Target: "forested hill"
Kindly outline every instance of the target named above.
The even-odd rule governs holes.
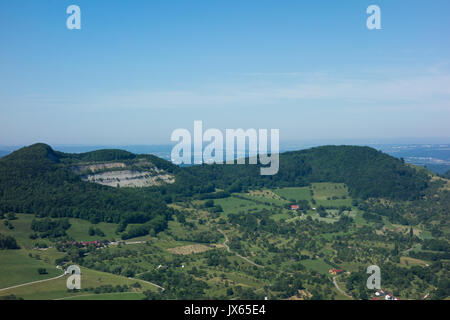
[[[352,196],[356,198],[381,197],[406,200],[419,198],[426,187],[429,180],[427,173],[422,170],[417,170],[400,160],[369,147],[347,146],[324,146],[311,149],[284,153],[280,155],[280,165],[278,174],[271,176],[260,176],[259,165],[205,165],[186,168],[177,179],[177,184],[168,188],[181,188],[187,185],[195,192],[205,192],[205,189],[220,188],[232,192],[254,187],[274,187],[305,186],[312,182],[337,182],[346,184]]]
[[[39,216],[64,217],[76,217],[96,222],[100,221],[122,223],[123,227],[130,223],[147,223],[148,230],[157,232],[165,228],[168,220],[173,212],[157,194],[148,192],[143,189],[119,188],[112,188],[84,181],[70,169],[70,165],[82,161],[92,160],[105,161],[134,158],[136,155],[118,150],[103,150],[90,153],[72,155],[55,151],[49,146],[42,143],[20,149],[5,157],[0,159],[0,210],[4,212],[10,212],[33,213]],[[148,160],[153,160],[165,168],[173,169],[173,164],[153,156],[143,156]]]
[[[273,176],[260,176],[260,165],[207,165],[188,167],[178,167],[153,155],[138,155],[120,150],[102,150],[78,154],[70,154],[54,151],[50,146],[43,144],[36,144],[16,151],[0,160],[0,210],[6,212],[12,211],[17,212],[33,213],[43,216],[77,217],[93,221],[105,221],[129,223],[153,222],[151,228],[156,231],[163,229],[172,212],[165,204],[178,198],[195,194],[213,192],[218,188],[231,192],[235,192],[251,188],[270,187],[304,186],[314,182],[341,182],[347,185],[352,196],[356,198],[381,197],[396,199],[418,199],[426,187],[429,179],[425,170],[417,170],[400,160],[368,147],[342,146],[326,146],[281,154],[279,173]],[[143,159],[160,170],[175,175],[175,183],[149,188],[114,188],[84,181],[69,168],[75,165],[102,162],[129,162],[133,164]]]

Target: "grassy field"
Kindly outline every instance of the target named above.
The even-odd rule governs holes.
[[[62,300],[141,300],[146,296],[141,292],[123,292],[121,293],[115,293],[93,294],[85,294],[77,296],[69,297],[61,299]]]
[[[13,294],[26,300],[42,300],[67,298],[85,295],[85,297],[78,297],[87,299],[96,298],[97,295],[82,291],[74,293],[68,291],[66,285],[67,277],[63,277],[58,279],[49,281],[20,287],[4,291],[0,291],[0,296],[4,296]],[[157,290],[156,287],[141,280],[128,278],[121,276],[111,274],[93,270],[81,267],[82,276],[81,277],[81,288],[93,288],[105,285],[110,285],[114,286],[119,285],[131,285],[139,281],[142,287],[139,292],[146,290]],[[117,298],[121,297],[117,294]]]
[[[328,272],[332,267],[327,261],[349,272],[357,272],[366,258],[369,248],[377,248],[384,252],[392,252],[393,244],[388,241],[365,240],[357,231],[363,226],[376,226],[378,235],[383,237],[383,228],[362,217],[363,211],[351,205],[352,200],[345,185],[338,183],[314,183],[309,187],[303,187],[253,190],[214,200],[214,205],[220,205],[224,211],[220,215],[209,211],[205,204],[206,200],[187,200],[174,203],[172,207],[185,212],[185,222],[177,217],[168,222],[168,228],[154,236],[149,235],[127,240],[127,244],[114,244],[100,250],[92,250],[78,262],[93,269],[82,268],[82,291],[70,293],[66,288],[67,276],[35,284],[26,284],[29,282],[57,277],[63,272],[56,268],[55,259],[60,258],[67,253],[57,251],[54,243],[44,239],[30,240],[32,215],[18,214],[12,230],[0,222],[0,232],[15,237],[23,249],[17,250],[0,251],[0,288],[23,284],[27,285],[16,288],[0,291],[0,297],[10,294],[32,300],[58,299],[79,300],[134,300],[144,298],[144,290],[158,290],[155,286],[140,280],[118,275],[131,275],[136,278],[152,270],[184,272],[210,285],[206,290],[207,298],[237,297],[236,289],[251,289],[260,294],[268,290],[269,295],[279,293],[270,289],[276,274],[306,274],[312,278],[318,278],[318,272],[325,281],[320,285],[304,282],[305,290],[314,291],[335,299],[350,299],[337,291]],[[120,240],[120,235],[116,234],[117,225],[108,223],[93,224],[79,219],[70,219],[71,226],[67,231],[67,235],[76,241],[103,240]],[[245,226],[227,219],[228,215],[242,212],[247,215],[261,213],[269,215],[284,228],[246,231]],[[398,265],[403,267],[424,266],[430,262],[408,257],[407,250],[403,250]],[[129,284],[129,292],[96,293],[86,289],[109,285],[113,286]],[[311,209],[304,211],[292,211],[287,206],[289,202],[309,201]],[[407,233],[410,228],[390,223],[384,218],[386,227],[399,233]],[[432,235],[421,225],[414,226],[414,234],[426,239]],[[343,225],[331,226],[343,216],[350,216],[355,221],[347,226]],[[223,244],[224,238],[217,229],[223,230],[228,235],[231,252],[227,253]],[[89,236],[89,230],[92,226],[104,231],[105,237]],[[46,242],[53,247],[41,250],[34,249],[35,242]],[[343,239],[348,239],[348,247],[336,249],[334,245]],[[342,274],[339,285],[345,290],[346,275]],[[37,268],[45,268],[49,274],[39,276]],[[325,214],[318,208],[319,204],[328,207]],[[130,286],[137,282],[142,285],[139,289]],[[420,250],[420,244],[415,244],[412,250]],[[336,208],[343,205],[348,206],[352,209]],[[227,293],[228,288],[234,289],[234,294]],[[258,264],[254,266],[242,256]],[[287,220],[287,224],[282,224],[281,219]],[[101,272],[97,270],[107,270],[112,273]]]
[[[15,227],[11,230],[1,222],[0,229],[1,234],[13,236],[17,241],[21,249],[17,250],[0,250],[0,289],[53,278],[61,275],[62,271],[56,268],[55,260],[64,256],[66,254],[53,248],[54,244],[47,239],[31,239],[30,236],[33,232],[31,228],[31,223],[35,217],[27,214],[16,214],[17,219],[9,221]],[[28,299],[51,299],[63,297],[69,297],[75,294],[67,292],[64,278],[23,286],[8,290],[0,290],[0,296],[11,294]],[[78,219],[70,219],[71,226],[67,231],[68,236],[77,241],[87,241],[101,239],[119,239],[115,232],[117,225],[109,223],[101,223],[94,225],[87,221]],[[83,275],[82,287],[95,287],[108,284],[114,285],[121,284],[131,284],[137,281],[111,274],[103,273],[86,269],[86,274]],[[89,236],[89,229],[92,226],[99,228],[105,233],[105,237]],[[36,242],[48,244],[49,248],[39,249],[34,249]],[[118,299],[127,299],[133,297],[133,294],[116,295]],[[144,288],[153,290],[155,287],[140,281]],[[37,272],[39,268],[44,268],[48,274],[41,274]],[[142,298],[142,292],[140,295],[134,294],[138,299]],[[93,292],[84,292],[85,295]],[[93,298],[99,298],[98,294]],[[134,238],[128,241],[135,241]]]
[[[290,188],[281,188],[273,190],[274,193],[285,199],[289,201],[293,200],[296,201],[304,200],[311,201],[311,198],[310,191],[309,187],[292,187]]]
[[[69,219],[71,226],[66,233],[76,241],[90,241],[106,239],[108,240],[119,239],[121,238],[115,232],[117,228],[117,224],[110,223],[106,223],[102,222],[94,225],[88,221],[84,220],[76,219]],[[98,228],[105,234],[104,238],[97,235],[91,236],[89,234],[89,227]]]
[[[55,264],[50,261],[46,262],[42,256],[40,261],[39,259],[28,257],[29,251],[23,250],[4,250],[0,251],[0,288],[4,288],[28,282],[36,281],[55,277],[61,274],[62,272],[56,268]],[[38,268],[45,268],[48,273],[43,275],[38,274]],[[35,255],[41,253],[35,251]]]
[[[332,207],[351,206],[352,202],[352,200],[347,198],[347,199],[326,200],[316,200],[316,206]]]
[[[271,190],[265,189],[259,191],[255,190],[251,191],[246,194],[241,195],[251,200],[266,204],[278,206],[284,206],[289,203],[289,202],[281,197],[277,194]]]
[[[115,232],[117,228],[117,224],[109,223],[100,223],[94,225],[88,221],[84,220],[71,218],[69,220],[71,227],[66,231],[67,235],[77,241],[90,241],[103,239],[106,240],[119,239],[119,236]],[[31,228],[31,224],[35,216],[30,214],[15,214],[18,219],[9,221],[15,228],[10,229],[2,223],[0,223],[0,233],[13,236],[22,247],[29,248],[34,247],[35,242],[44,243],[51,246],[51,242],[47,239],[30,239],[30,235],[34,233]],[[91,227],[98,228],[106,235],[102,237],[96,235],[92,236],[89,235],[89,228]]]
[[[34,240],[30,239],[30,236],[33,232],[31,228],[31,224],[35,216],[30,214],[16,214],[17,219],[8,222],[14,226],[14,229],[10,229],[6,226],[5,226],[3,221],[1,221],[0,226],[0,233],[6,235],[12,236],[16,239],[20,246],[29,248],[33,247],[36,242],[45,243],[50,246],[51,242],[45,239]]]
[[[348,196],[348,190],[344,183],[337,183],[325,182],[323,183],[312,183],[312,188],[314,195],[314,199],[319,200],[325,200],[329,197],[338,196],[336,197]]]
[[[244,194],[239,194],[240,198],[234,196],[222,199],[217,199],[214,201],[216,205],[220,205],[222,207],[223,211],[222,215],[225,216],[241,212],[250,213],[260,211],[265,209],[270,211],[274,214],[271,217],[276,221],[282,219],[286,220],[292,217],[292,212],[284,207],[288,202],[285,200],[278,198],[278,196],[269,191],[265,191],[267,192]]]
[[[254,202],[253,201],[235,197],[227,197],[229,198],[218,199],[214,200],[215,205],[220,205],[223,210],[223,215],[227,215],[233,213],[237,213],[241,211],[248,212],[252,210],[260,210],[268,206]]]
[[[423,240],[429,239],[433,239],[433,237],[430,231],[424,230],[423,229],[420,233],[419,237]]]
[[[273,190],[275,194],[288,201],[297,201],[306,200],[311,202],[313,198],[316,204],[310,204],[314,207],[322,205],[322,206],[329,207],[351,206],[352,200],[349,196],[347,187],[341,183],[314,183],[309,187],[301,187],[281,188]],[[313,191],[313,197],[311,197],[310,189]]]
[[[349,195],[348,190],[345,184],[339,183],[331,183],[328,182],[324,183],[312,183],[313,197],[317,206],[321,205],[325,207],[330,207],[351,206],[352,200]]]
[[[414,265],[422,266],[426,266],[428,265],[426,261],[409,257],[400,257],[400,265],[403,266],[416,266]]]
[[[329,269],[333,267],[328,264],[321,259],[314,260],[310,259],[306,260],[301,261],[301,263],[308,269],[316,271],[323,274],[328,274]]]

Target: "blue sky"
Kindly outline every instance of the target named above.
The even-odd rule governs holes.
[[[38,141],[53,144],[161,144],[169,142],[171,132],[178,127],[192,130],[194,120],[203,120],[204,128],[278,128],[282,142],[317,139],[396,139],[411,137],[424,138],[439,137],[450,140],[450,41],[450,2],[446,0],[421,1],[413,0],[279,1],[253,0],[131,1],[73,0],[33,1],[0,1],[0,145],[30,144]],[[72,4],[80,5],[82,16],[82,30],[66,29],[66,7]],[[382,30],[368,30],[366,9],[371,3],[381,7]]]

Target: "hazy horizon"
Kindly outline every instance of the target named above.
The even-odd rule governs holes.
[[[119,2],[77,0],[82,19],[81,30],[68,30],[66,9],[73,1],[18,1],[0,3],[0,36],[4,45],[0,55],[0,118],[0,145],[25,145],[40,141],[55,145],[71,144],[110,145],[166,144],[172,132],[179,127],[192,130],[193,120],[203,120],[205,128],[280,129],[280,140],[348,140],[352,137],[368,140],[450,137],[450,44],[445,39],[450,26],[448,1],[376,1],[381,10],[381,31],[366,28],[367,8],[373,1],[315,2],[284,1],[282,6],[272,1],[244,2],[240,1],[152,2],[147,1]]]
[[[442,145],[446,145],[450,144],[450,137],[432,137],[430,138],[388,138],[354,139],[319,139],[297,140],[280,140],[280,145],[284,146],[319,145]],[[129,143],[117,144],[113,143],[107,144],[81,143],[76,143],[72,144],[68,143],[55,144],[44,141],[34,141],[34,142],[22,144],[0,144],[0,150],[9,150],[13,148],[19,148],[29,146],[38,143],[45,143],[55,148],[60,147],[75,148],[79,147],[83,148],[112,147],[164,147],[176,145],[177,142],[166,141],[165,143],[155,143],[137,144]]]
[[[366,142],[354,140],[352,141],[322,141],[318,140],[314,141],[280,142],[280,153],[301,150],[326,145],[350,145],[367,146],[371,147],[398,158],[402,158],[407,162],[416,165],[425,166],[430,170],[436,173],[443,173],[450,170],[450,146],[449,139],[434,139],[433,141],[420,139],[403,139],[394,141],[390,140]],[[175,143],[170,144],[154,145],[55,145],[51,145],[52,148],[58,151],[69,153],[80,153],[93,151],[103,149],[122,149],[137,154],[152,154],[167,160],[171,160],[171,152]],[[0,146],[0,158],[8,154],[19,149],[24,146]],[[236,157],[240,158],[248,156],[248,148],[245,150],[237,150]],[[223,151],[227,150],[224,146]]]

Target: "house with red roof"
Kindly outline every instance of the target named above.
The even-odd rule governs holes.
[[[331,268],[329,271],[330,274],[336,275],[342,273],[343,271],[344,270],[340,269]]]

